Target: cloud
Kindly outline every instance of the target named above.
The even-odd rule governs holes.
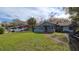
[[[18,18],[22,20],[25,20],[32,16],[36,17],[37,18],[41,18],[39,17],[46,19],[48,18],[52,11],[52,13],[57,13],[59,15],[55,15],[60,17],[62,14],[62,17],[65,16],[64,11],[62,11],[62,6],[61,8],[55,7],[0,7],[0,21],[4,21],[2,20],[7,21],[8,21],[12,20],[16,18]]]

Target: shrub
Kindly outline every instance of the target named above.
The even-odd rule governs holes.
[[[4,32],[4,30],[1,26],[0,28],[0,34],[3,34]]]

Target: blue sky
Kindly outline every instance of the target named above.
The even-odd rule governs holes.
[[[62,9],[62,7],[58,8],[59,7],[0,7],[0,21],[10,21],[17,18],[21,20],[27,20],[28,18],[33,16],[34,17],[38,19],[39,21],[41,17],[41,19],[47,19],[48,18],[50,14],[56,14],[55,18],[56,17],[61,17],[59,18],[63,17],[61,18],[66,18],[70,15],[65,15],[65,13]]]

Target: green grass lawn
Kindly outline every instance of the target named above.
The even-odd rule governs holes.
[[[56,32],[52,34],[52,37],[58,38],[58,39],[67,43],[68,43],[68,41],[65,35],[63,34],[65,33],[58,33]]]
[[[34,33],[30,32],[20,32],[16,33],[9,33],[0,35],[0,51],[68,51],[69,49],[69,48],[63,45],[58,44],[54,42],[54,41],[50,39],[46,36],[43,34]]]

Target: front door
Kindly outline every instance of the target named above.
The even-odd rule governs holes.
[[[48,26],[44,26],[45,32],[48,32]]]

